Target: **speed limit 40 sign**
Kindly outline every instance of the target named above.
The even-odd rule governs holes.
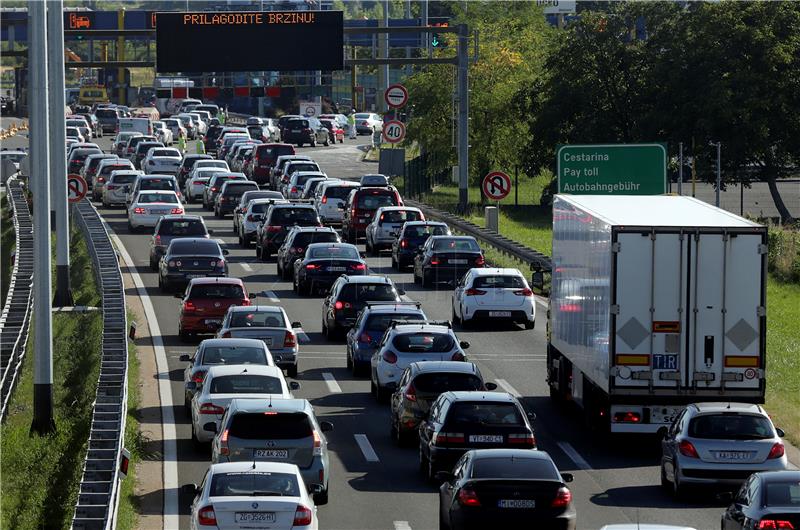
[[[391,143],[400,143],[404,138],[406,133],[405,124],[398,120],[390,120],[392,121],[385,122],[383,128],[383,136],[385,141]]]

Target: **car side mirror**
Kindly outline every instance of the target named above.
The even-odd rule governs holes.
[[[470,348],[470,343],[467,341],[460,341],[460,343],[459,344],[462,349],[466,349]]]
[[[561,477],[564,483],[569,483],[573,482],[574,478],[573,474],[569,473],[561,473]]]
[[[299,390],[301,386],[299,382],[294,381],[290,381],[288,385],[291,390]]]
[[[776,427],[776,432],[778,436],[778,437],[782,438],[785,437],[785,432],[783,429],[779,428]]]
[[[291,323],[291,327],[294,329],[301,328],[302,326],[301,322],[297,321]]]
[[[182,299],[183,298],[183,294],[179,292],[174,294],[174,298]]]
[[[223,249],[222,252],[223,255],[225,256],[229,255],[229,250],[225,249]]]
[[[327,432],[332,431],[334,428],[334,424],[328,421],[321,421],[320,424],[320,428],[323,432]]]
[[[530,421],[532,421],[536,420],[537,416],[535,412],[527,412],[526,414]]]
[[[309,494],[314,495],[321,494],[324,490],[323,491],[323,486],[320,484],[310,484],[307,486],[307,490]]]
[[[181,486],[181,493],[188,495],[195,496],[199,494],[200,490],[197,484],[192,483],[190,484],[185,484]]]
[[[404,289],[400,288],[398,288],[397,291],[400,296],[401,294],[401,296],[406,294],[406,291]]]
[[[544,273],[541,271],[535,271],[532,276],[532,286],[540,290],[544,288]]]
[[[197,391],[198,385],[195,381],[191,381],[186,383],[185,388],[190,391],[195,392]]]
[[[723,491],[725,492],[720,492],[715,495],[715,498],[719,501],[726,504],[731,504],[734,500],[734,493],[730,491]]]
[[[192,362],[191,356],[188,354],[181,354],[179,360],[182,362]]]
[[[498,387],[499,386],[495,383],[492,382],[488,382],[484,384],[484,387],[489,391],[493,391],[497,389]]]
[[[435,477],[438,481],[443,482],[451,482],[455,477],[453,473],[449,471],[439,471],[435,473]]]
[[[216,434],[218,431],[216,422],[208,422],[203,425],[203,429],[206,431],[211,432]]]
[[[207,233],[210,235],[214,233],[214,230],[212,229],[207,229]]]

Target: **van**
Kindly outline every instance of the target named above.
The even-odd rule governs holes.
[[[153,126],[151,120],[148,118],[118,118],[118,132],[138,132],[144,135],[153,135]]]
[[[78,103],[81,105],[93,105],[97,103],[106,103],[110,102],[106,88],[104,86],[94,85],[90,85],[88,86],[84,86],[80,88],[78,96]]]

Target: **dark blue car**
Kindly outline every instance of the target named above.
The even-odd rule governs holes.
[[[447,223],[431,221],[410,221],[403,224],[394,241],[391,248],[392,267],[400,271],[413,264],[414,256],[418,248],[420,248],[431,235],[452,235]]]

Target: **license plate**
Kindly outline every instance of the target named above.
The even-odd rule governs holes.
[[[276,516],[274,512],[235,512],[235,519],[237,523],[244,522],[263,522],[272,523],[276,521]]]
[[[169,210],[166,210],[158,209],[156,210],[150,210],[150,214],[165,214],[169,213]]]
[[[327,270],[333,272],[342,272],[346,271],[346,267],[328,267]]]
[[[298,130],[291,130],[292,133],[299,133],[302,131]]]
[[[484,443],[503,443],[503,435],[469,435],[469,442]]]
[[[751,457],[751,452],[743,451],[716,451],[715,454],[716,458],[722,460],[749,460]]]
[[[188,274],[186,275],[187,279],[203,278],[205,276],[201,274]]]
[[[447,261],[452,264],[466,264],[469,262],[465,259],[451,259]]]
[[[511,311],[490,311],[489,314],[490,317],[510,317],[511,315]]]
[[[205,319],[204,323],[208,325],[213,324],[221,324],[222,320],[220,319]]]
[[[254,450],[254,458],[265,458],[288,459],[288,450],[261,449]]]
[[[535,500],[523,499],[503,499],[496,501],[499,508],[526,509],[531,509],[535,508]]]

